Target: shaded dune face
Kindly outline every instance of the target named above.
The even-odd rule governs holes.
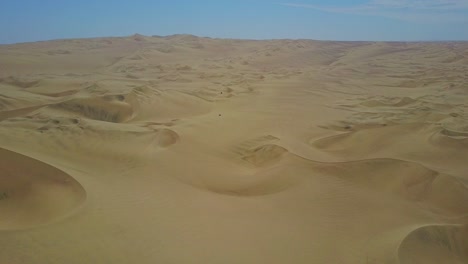
[[[12,110],[6,111],[0,111],[0,122],[4,120],[9,118],[13,118],[18,116],[22,116],[26,114],[28,114],[44,106],[34,106],[32,107],[27,107],[19,109]]]
[[[458,216],[465,214],[468,210],[468,189],[453,176],[440,173],[427,168],[417,163],[393,159],[371,159],[348,162],[321,163],[299,157],[276,145],[271,144],[257,148],[246,160],[257,165],[254,173],[247,178],[239,179],[239,184],[212,185],[208,184],[210,191],[234,195],[251,196],[271,194],[287,190],[302,181],[311,180],[315,177],[328,176],[337,178],[351,183],[358,188],[362,188],[397,197],[404,200],[415,203],[434,212]],[[265,163],[270,165],[265,167]],[[256,162],[260,162],[261,166]]]
[[[329,174],[344,180],[349,181],[358,186],[385,193],[397,196],[410,201],[424,204],[438,212],[442,211],[454,215],[464,215],[468,210],[468,189],[453,176],[442,174],[427,168],[417,163],[393,159],[370,159],[358,161],[326,164],[320,166],[317,171],[321,173]]]
[[[432,225],[418,228],[407,235],[402,242],[399,248],[399,256],[401,264],[434,264],[438,263],[457,264],[468,263],[468,225]]]
[[[86,193],[82,186],[70,176],[54,167],[39,161],[17,153],[4,149],[0,149],[0,230],[14,230],[28,228],[45,224],[65,216],[84,202],[86,197]]]
[[[384,100],[368,100],[361,103],[360,104],[360,105],[368,107],[386,107],[384,106],[399,107],[406,106],[414,103],[418,101],[409,97],[404,97],[402,98],[395,98]]]
[[[294,173],[295,171],[291,166],[283,165],[279,165],[272,168],[266,168],[249,175],[242,175],[237,178],[231,178],[223,182],[215,181],[207,182],[202,186],[193,186],[220,194],[234,196],[241,196],[245,197],[271,195],[285,191],[301,182],[303,179],[303,174],[299,173]]]
[[[267,195],[285,191],[301,182],[324,176],[331,177],[351,183],[357,188],[362,188],[388,195],[417,204],[436,213],[441,213],[456,216],[464,215],[468,210],[468,189],[456,177],[427,168],[419,163],[389,158],[365,159],[346,162],[319,162],[301,157],[291,152],[280,145],[264,142],[280,140],[275,137],[263,137],[258,139],[245,142],[233,150],[245,161],[244,166],[253,170],[250,174],[235,176],[228,174],[224,180],[214,179],[206,179],[201,186],[194,183],[196,187],[223,194],[241,196],[252,196]]]
[[[175,132],[173,130],[167,129],[163,128],[165,129],[161,129],[157,135],[157,145],[161,147],[168,147],[176,143],[179,139],[179,135]]]
[[[234,146],[231,150],[234,155],[243,161],[242,165],[253,170],[250,174],[237,177],[233,177],[223,183],[215,182],[209,182],[208,186],[208,190],[223,194],[239,196],[259,196],[272,194],[286,190],[290,187],[298,182],[302,178],[291,174],[288,170],[292,169],[290,165],[283,161],[291,156],[287,149],[274,143],[280,139],[271,135],[264,135],[241,142]]]
[[[217,177],[207,177],[200,180],[194,171],[178,173],[177,177],[181,176],[183,182],[199,189],[224,195],[235,196],[259,196],[270,195],[284,191],[300,182],[304,175],[303,173],[297,173],[296,170],[300,169],[304,172],[303,167],[309,168],[307,163],[302,163],[284,147],[274,144],[265,144],[265,142],[279,140],[272,136],[266,136],[252,139],[235,146],[232,150],[234,155],[243,162],[228,163],[226,167],[231,166],[240,166],[245,169],[243,172],[233,172],[233,169],[220,170],[216,172]]]
[[[135,113],[135,107],[131,103],[127,102],[126,97],[122,95],[116,96],[108,96],[93,98],[74,99],[69,101],[58,104],[53,107],[55,107],[84,116],[91,119],[110,122],[119,123],[131,120]]]
[[[454,119],[441,125],[438,131],[439,132],[434,134],[430,139],[432,144],[437,144],[440,146],[445,146],[453,148],[468,148],[468,122],[465,120]]]
[[[395,138],[401,139],[413,134],[418,133],[423,137],[429,137],[429,133],[424,132],[425,126],[421,124],[399,124],[390,126],[376,125],[362,128],[358,126],[354,128],[350,126],[348,128],[353,130],[348,132],[321,138],[310,143],[312,146],[324,151],[333,152],[337,154],[343,153],[357,155],[361,156],[370,154],[388,148],[392,145],[395,145]],[[356,144],[359,144],[359,148],[356,148]]]
[[[32,87],[38,84],[39,82],[39,80],[30,79],[32,80],[19,78],[12,76],[7,76],[9,77],[1,78],[0,79],[0,83],[3,83],[11,85],[16,87],[23,88],[27,88]]]
[[[288,151],[284,148],[280,146],[273,144],[267,144],[262,146],[261,146],[254,149],[243,158],[243,159],[256,166],[262,166],[274,163],[280,160],[283,154],[287,153]]]

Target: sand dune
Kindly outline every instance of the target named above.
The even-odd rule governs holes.
[[[434,209],[441,210],[458,215],[462,215],[466,214],[468,206],[465,202],[468,198],[468,191],[465,186],[454,177],[449,175],[444,175],[429,169],[419,164],[405,161],[389,159],[375,159],[371,160],[366,160],[342,163],[335,163],[329,167],[325,166],[323,169],[327,173],[361,186],[384,193],[390,193],[411,201],[432,206]]]
[[[109,96],[93,98],[78,99],[74,99],[55,105],[59,109],[72,112],[76,115],[81,115],[91,119],[110,122],[119,123],[131,120],[134,115],[134,107],[125,101],[125,95],[117,95],[115,96]]]
[[[68,214],[83,203],[86,197],[86,192],[79,183],[75,181],[72,177],[61,171],[49,165],[20,154],[4,149],[0,149],[1,163],[0,167],[2,172],[0,176],[1,196],[0,209],[2,213],[2,217],[0,221],[0,230],[13,230],[33,227],[38,225],[42,225]]]
[[[399,249],[399,254],[401,263],[464,263],[468,262],[468,247],[467,242],[468,234],[466,225],[433,225],[431,226],[423,226],[411,232],[403,241]]]
[[[151,36],[136,34],[128,37],[60,40],[0,46],[0,252],[0,263],[311,263],[466,263],[468,259],[468,167],[468,94],[466,89],[468,62],[467,43],[333,42],[305,40],[243,40],[203,38],[191,35]]]

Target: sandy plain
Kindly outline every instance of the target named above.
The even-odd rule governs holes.
[[[203,38],[189,35],[145,36],[136,34],[128,37],[60,40],[0,46],[0,264],[163,263],[357,263],[468,263],[468,42],[417,43],[337,42],[302,40],[244,40]]]

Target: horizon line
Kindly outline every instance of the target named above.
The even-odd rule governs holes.
[[[55,38],[39,40],[31,41],[18,42],[4,43],[0,43],[0,46],[8,45],[25,44],[68,40],[87,40],[91,39],[112,38],[127,38],[138,35],[145,37],[156,38],[156,37],[165,38],[177,36],[191,36],[199,38],[218,39],[232,40],[251,41],[263,41],[286,40],[299,40],[312,41],[335,42],[365,42],[388,43],[440,43],[447,42],[451,43],[458,42],[468,42],[468,40],[447,40],[382,40],[350,40],[328,39],[299,38],[257,38],[242,38],[220,37],[203,36],[187,33],[178,33],[167,35],[146,35],[139,33],[136,33],[128,35],[101,36],[81,37],[77,37]]]

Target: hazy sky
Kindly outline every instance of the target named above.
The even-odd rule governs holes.
[[[328,40],[405,40],[409,41],[426,40],[468,40],[468,0],[296,0],[204,0],[159,0],[17,0],[0,0],[0,43],[10,43],[65,38],[75,38],[105,36],[121,36],[139,33],[146,35],[166,35],[182,33],[213,37],[262,39],[277,38],[304,38]]]

